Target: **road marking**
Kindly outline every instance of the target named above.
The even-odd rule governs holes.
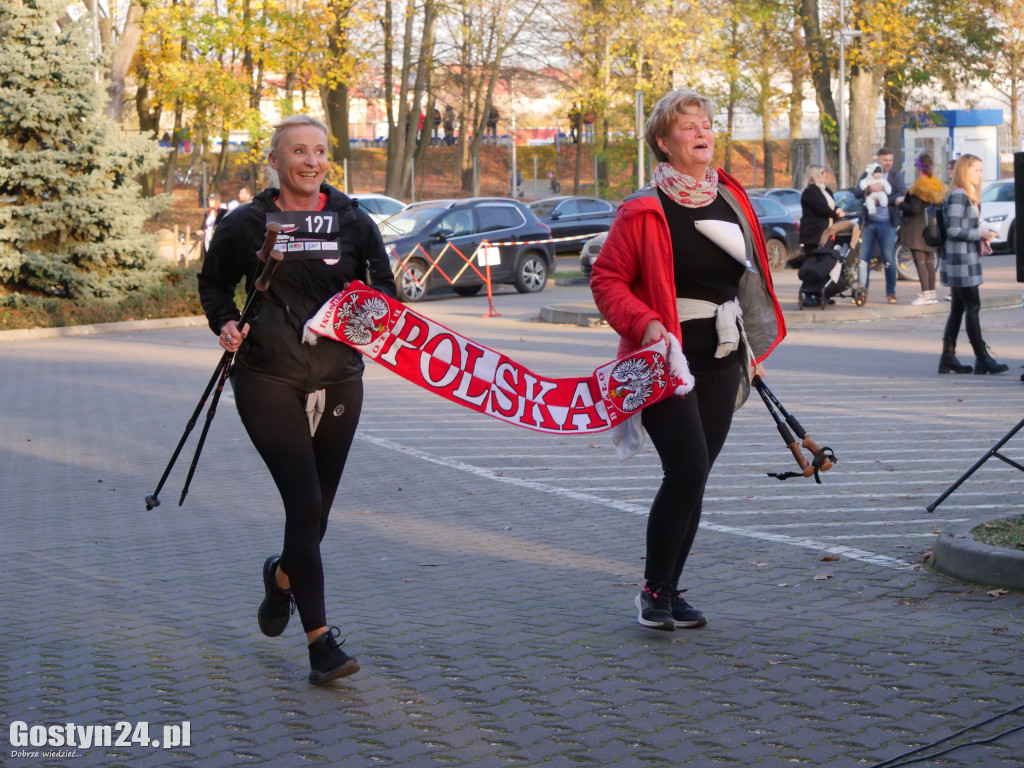
[[[387,439],[365,433],[357,433],[356,439],[432,463],[489,480],[529,489],[589,504],[607,507],[637,515],[648,515],[648,507],[610,499],[569,489],[554,487],[537,482],[503,475],[489,469],[474,466],[461,461],[431,454],[421,450],[404,446]],[[913,570],[918,566],[899,559],[862,550],[803,537],[793,537],[761,530],[750,530],[702,521],[702,527],[712,531],[824,552],[895,570]]]

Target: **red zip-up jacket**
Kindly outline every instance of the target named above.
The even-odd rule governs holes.
[[[607,238],[593,267],[591,287],[595,302],[603,317],[621,337],[618,355],[623,356],[639,348],[643,332],[649,322],[656,319],[679,338],[680,328],[676,303],[673,256],[669,228],[656,190],[652,185],[629,197],[619,208]],[[743,313],[744,326],[754,359],[760,363],[785,336],[786,330],[782,311],[774,292],[762,229],[745,191],[737,181],[719,169],[719,191],[737,213],[756,274],[747,270],[741,280],[738,297]]]

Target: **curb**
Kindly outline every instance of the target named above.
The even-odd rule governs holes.
[[[127,321],[98,324],[65,326],[61,327],[21,329],[0,331],[0,341],[12,341],[47,338],[95,335],[103,333],[120,333],[184,327],[207,326],[206,316],[187,316],[185,317],[165,318],[135,321]]]
[[[787,328],[844,322],[868,322],[896,318],[909,318],[940,314],[944,315],[949,313],[949,303],[942,300],[939,304],[915,306],[909,304],[868,306],[852,309],[838,305],[833,309],[817,310],[809,309],[801,310],[786,306],[782,307]],[[541,307],[540,320],[548,323],[575,325],[586,327],[600,325],[604,321],[593,302],[579,302]],[[1019,294],[998,294],[983,298],[981,303],[982,309],[1016,308],[1022,306]]]
[[[1007,517],[1007,512],[949,526],[940,533],[933,550],[929,565],[933,570],[961,581],[988,586],[1024,591],[1024,552],[983,543],[970,536],[970,531],[978,525]]]

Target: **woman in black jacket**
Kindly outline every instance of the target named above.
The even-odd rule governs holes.
[[[845,217],[845,212],[835,204],[832,190],[826,186],[826,167],[819,165],[810,165],[807,169],[805,180],[806,186],[801,195],[802,214],[800,224],[800,242],[803,247],[805,259],[819,244],[820,238],[827,228],[837,219]]]
[[[267,558],[263,567],[264,598],[258,610],[259,627],[267,636],[279,636],[287,626],[293,603],[297,607],[309,647],[310,683],[320,683],[357,672],[360,666],[339,647],[337,629],[327,627],[320,543],[359,419],[362,402],[362,356],[344,343],[305,345],[301,341],[303,324],[329,299],[357,277],[394,297],[395,285],[379,231],[373,221],[350,198],[325,183],[328,153],[327,126],[313,118],[298,114],[275,125],[268,161],[280,179],[280,189],[269,188],[227,215],[216,230],[199,278],[199,295],[211,327],[225,350],[236,352],[231,380],[242,423],[275,480],[286,510],[282,553]],[[235,286],[244,278],[249,289],[260,268],[256,255],[264,238],[268,218],[292,211],[312,216],[318,221],[316,238],[293,238],[286,244],[289,260],[278,267],[267,291],[257,295],[251,324],[238,328],[240,314],[234,300]]]

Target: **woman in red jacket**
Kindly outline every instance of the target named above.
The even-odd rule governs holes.
[[[714,149],[712,101],[690,90],[670,91],[655,107],[645,127],[645,139],[659,162],[652,184],[626,199],[620,207],[592,274],[591,285],[597,307],[620,336],[619,355],[673,335],[678,337],[696,384],[686,397],[671,397],[647,408],[641,414],[642,424],[660,455],[664,476],[648,517],[645,583],[635,601],[640,625],[668,631],[706,625],[706,616],[683,599],[678,583],[699,525],[705,482],[727,436],[734,411],[749,395],[751,366],[758,366],[785,334],[784,320],[772,287],[762,230],[744,190],[733,178],[710,167]]]

